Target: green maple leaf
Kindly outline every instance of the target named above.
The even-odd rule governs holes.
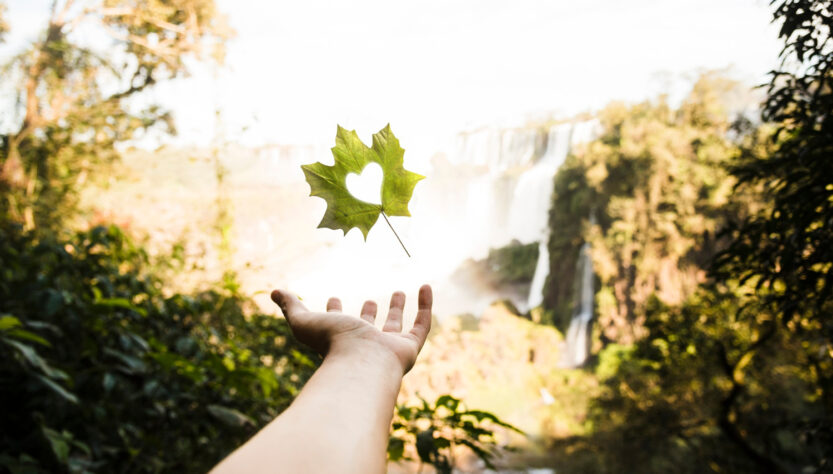
[[[332,167],[319,162],[301,166],[311,190],[310,195],[324,199],[327,204],[327,209],[318,227],[342,230],[345,234],[354,227],[359,229],[365,238],[381,214],[388,216],[410,216],[408,205],[416,183],[425,177],[405,169],[403,165],[404,150],[388,125],[373,136],[372,147],[367,147],[359,138],[355,131],[349,131],[338,125],[335,145],[332,149],[335,161]],[[349,173],[359,174],[371,162],[379,164],[383,172],[381,192],[381,205],[364,202],[350,194],[346,185],[346,178]]]

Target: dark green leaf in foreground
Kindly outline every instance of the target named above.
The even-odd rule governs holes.
[[[403,166],[404,151],[388,125],[373,136],[372,147],[367,147],[359,138],[355,131],[349,131],[339,126],[337,130],[336,145],[332,150],[335,162],[332,167],[319,162],[302,166],[306,179],[310,186],[310,195],[319,197],[327,201],[327,209],[318,227],[342,230],[345,234],[354,227],[359,229],[366,239],[369,231],[378,219],[381,213],[391,216],[411,216],[407,206],[417,182],[425,177],[407,170]],[[384,172],[381,190],[381,205],[364,202],[351,195],[346,187],[346,176],[351,173],[361,174],[362,170],[371,162],[379,164]]]

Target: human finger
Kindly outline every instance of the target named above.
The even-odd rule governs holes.
[[[405,293],[398,291],[392,294],[389,311],[386,322],[383,327],[383,331],[390,332],[400,332],[402,327],[402,316],[405,303]]]
[[[419,291],[418,302],[418,310],[414,325],[410,332],[416,339],[421,350],[423,346],[431,327],[432,317],[433,294],[431,286],[426,284],[421,287]]]
[[[342,312],[342,305],[341,300],[335,297],[331,297],[327,302],[326,311],[329,312]]]
[[[304,313],[308,313],[309,311],[300,300],[297,296],[289,292],[282,290],[274,290],[271,294],[271,298],[281,309],[285,317],[290,320],[295,316]]]
[[[376,317],[377,311],[377,304],[373,301],[368,300],[363,305],[360,314],[362,319],[372,324],[374,323]]]

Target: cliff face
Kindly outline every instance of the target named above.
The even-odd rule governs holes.
[[[590,242],[596,279],[596,319],[602,342],[630,343],[644,335],[644,304],[652,294],[668,304],[680,303],[706,276],[706,266],[721,244],[716,234],[732,217],[742,212],[749,204],[744,197],[733,194],[734,182],[726,171],[726,164],[740,153],[738,145],[729,139],[731,125],[725,99],[734,87],[732,83],[705,75],[677,110],[662,102],[627,106],[616,104],[607,107],[600,115],[603,132],[599,139],[577,149],[569,156],[556,176],[550,219],[551,235],[549,245],[551,272],[545,290],[545,306],[554,313],[553,323],[563,330],[567,325],[574,309],[576,259],[582,243]]]

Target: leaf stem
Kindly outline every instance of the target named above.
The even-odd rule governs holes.
[[[396,237],[403,249],[405,251],[409,258],[411,258],[411,256],[401,239],[391,224],[385,212],[381,210],[381,214],[384,218],[386,222]]]

